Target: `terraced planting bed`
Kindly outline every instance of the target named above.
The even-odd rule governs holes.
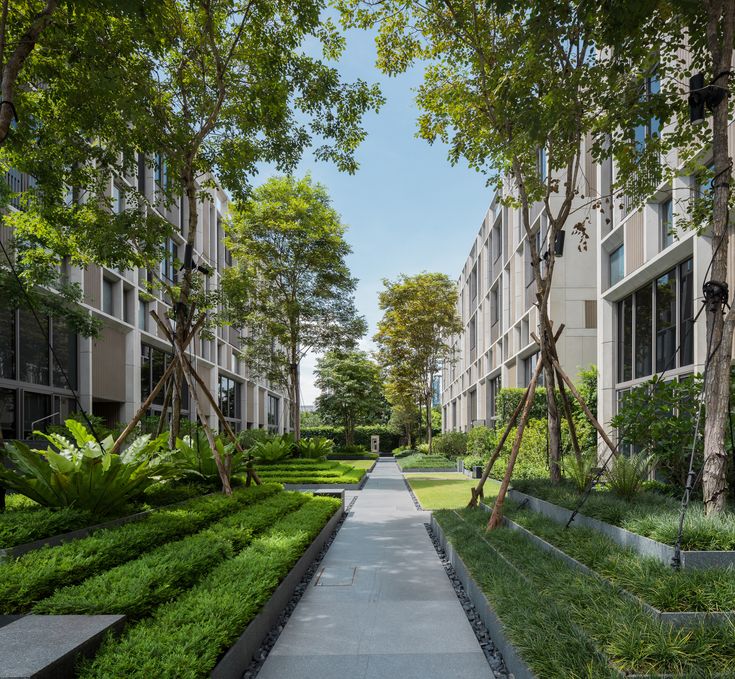
[[[402,457],[397,457],[396,461],[402,472],[421,471],[456,471],[456,462],[439,455],[427,455],[420,453],[415,453]]]
[[[735,637],[732,620],[701,620],[685,628],[657,617],[652,607],[665,611],[717,612],[735,609],[735,570],[726,568],[674,572],[657,561],[622,548],[596,531],[580,528],[567,530],[550,520],[509,501],[505,517],[562,552],[554,554],[541,546],[536,539],[521,531],[502,528],[486,533],[487,513],[479,510],[441,510],[434,513],[434,524],[459,559],[457,573],[465,568],[475,584],[468,583],[469,590],[476,586],[481,590],[520,661],[537,676],[549,679],[577,677],[665,676],[698,677],[732,676],[735,672]],[[569,556],[583,565],[582,569],[571,564]]]
[[[365,475],[366,471],[362,469],[335,461],[329,460],[315,460],[295,459],[279,463],[259,465],[257,469],[258,474],[263,481],[297,485],[334,484],[352,485],[359,484]]]
[[[197,498],[180,507],[162,510],[141,521],[99,531],[84,539],[34,551],[0,565],[0,614],[73,615],[124,614],[126,625],[121,637],[108,636],[94,657],[78,666],[79,677],[208,677],[227,650],[235,643],[295,564],[342,506],[337,499],[283,491],[277,483],[236,490],[230,498],[218,495]]]

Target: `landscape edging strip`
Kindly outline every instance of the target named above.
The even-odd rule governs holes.
[[[333,515],[287,575],[281,582],[267,602],[214,668],[209,676],[213,679],[242,679],[243,674],[248,668],[253,657],[287,605],[304,575],[327,541],[345,512],[343,499],[342,508]]]
[[[673,547],[644,536],[639,535],[628,530],[582,514],[576,514],[574,524],[592,529],[608,537],[621,546],[631,548],[643,556],[655,558],[665,565],[670,565],[674,552]],[[686,550],[681,552],[681,567],[700,568],[723,567],[735,564],[735,551],[724,550],[720,551]],[[517,503],[524,503],[531,509],[561,524],[566,524],[573,511],[536,497],[510,488],[507,495]]]
[[[454,569],[457,576],[475,607],[483,622],[489,631],[493,642],[501,654],[508,670],[518,679],[538,679],[518,653],[513,645],[506,637],[502,622],[493,609],[484,593],[474,580],[469,571],[451,543],[447,539],[443,530],[432,514],[431,519],[431,527]]]

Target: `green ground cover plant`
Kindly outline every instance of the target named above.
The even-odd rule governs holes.
[[[420,453],[414,453],[414,454],[399,458],[397,462],[401,470],[406,469],[437,468],[444,468],[450,470],[456,470],[456,463],[452,460],[450,460],[445,457],[437,455],[427,455]]]
[[[348,459],[344,460],[338,460],[341,464],[357,469],[366,471],[372,468],[375,463],[375,459],[361,459],[355,460]]]
[[[408,483],[424,509],[429,510],[459,508],[466,506],[471,496],[471,489],[478,482],[458,473],[445,473],[425,474],[417,473],[405,475]],[[496,480],[488,479],[484,489],[486,501],[490,501],[496,495],[500,485]]]
[[[190,535],[231,512],[282,491],[280,486],[273,483],[235,491],[232,496],[212,495],[193,500],[183,506],[154,513],[142,521],[99,531],[86,538],[49,548],[42,548],[13,559],[0,563],[0,614],[23,613],[36,601],[50,594],[58,587],[78,583],[91,576],[135,558],[164,542]]]
[[[663,611],[735,611],[735,568],[687,569],[676,571],[655,559],[642,557],[632,550],[622,548],[605,536],[591,529],[577,527],[567,530],[551,520],[530,510],[510,507],[506,513],[509,518],[594,570],[611,582],[635,594],[651,605]]]
[[[273,464],[260,466],[257,472],[263,481],[299,484],[335,483],[359,483],[365,474],[365,470],[335,461],[328,460],[322,461],[299,459]]]
[[[503,528],[486,533],[487,513],[475,510],[440,510],[435,516],[502,621],[508,637],[537,676],[551,679],[619,677],[618,672],[696,677],[730,676],[735,670],[735,637],[730,626],[724,625],[690,629],[675,629],[651,618],[642,607],[616,592],[597,578],[571,569],[558,559],[540,550],[519,534]]]
[[[160,604],[172,599],[193,585],[215,566],[238,553],[256,536],[266,530],[284,515],[296,510],[309,499],[300,493],[279,493],[220,520],[198,534],[165,544],[133,560],[86,580],[79,585],[62,588],[33,608],[33,613],[62,615],[77,614],[123,614],[137,618],[150,613]]]
[[[404,448],[397,451],[396,453],[394,450],[394,457],[396,460],[417,454],[418,450],[411,448]]]
[[[602,489],[592,491],[582,510],[583,514],[623,528],[666,544],[673,544],[676,540],[679,512],[679,500],[650,492],[640,492],[632,502],[623,499],[608,491]],[[735,550],[735,513],[730,511],[718,516],[706,517],[701,502],[692,502],[685,518],[682,546],[683,550]],[[571,484],[565,483],[554,486],[546,479],[514,480],[513,487],[522,492],[570,509],[574,508],[578,502],[579,494]]]
[[[78,675],[82,679],[117,677],[135,678],[174,677],[185,679],[208,676],[222,654],[240,635],[329,519],[342,506],[338,499],[318,497],[309,499],[300,509],[282,518],[264,535],[256,539],[235,557],[221,564],[195,586],[174,600],[159,607],[152,616],[128,628],[121,638],[108,637],[94,659],[82,663]]]

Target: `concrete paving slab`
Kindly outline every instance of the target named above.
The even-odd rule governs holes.
[[[71,676],[77,654],[90,652],[98,646],[107,630],[121,627],[125,616],[115,615],[28,615],[0,628],[0,679],[11,679]]]
[[[425,530],[424,524],[431,515],[416,510],[397,466],[392,459],[380,459],[337,536],[259,673],[259,679],[294,679],[303,677],[381,679],[445,679],[449,677],[488,679],[494,676]]]

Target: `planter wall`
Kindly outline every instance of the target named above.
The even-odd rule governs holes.
[[[666,565],[670,565],[674,554],[673,547],[588,516],[576,514],[573,524],[596,530],[605,535],[622,547],[630,548],[644,556],[655,558]],[[709,568],[735,565],[735,551],[683,551],[681,553],[681,568]],[[565,525],[573,511],[510,488],[507,496],[516,502],[520,503],[560,524]]]

